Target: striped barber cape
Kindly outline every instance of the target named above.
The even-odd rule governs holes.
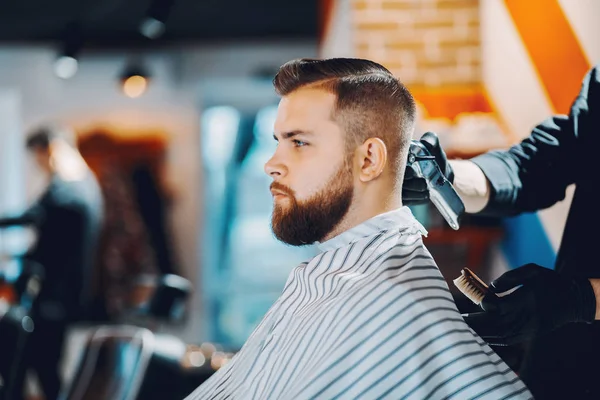
[[[278,399],[285,400],[310,399],[531,399],[531,394],[514,372],[466,325],[454,303],[448,287],[431,255],[422,242],[422,235],[427,233],[406,206],[397,210],[379,215],[319,245],[321,253],[306,263],[302,263],[291,272],[283,291],[237,355],[189,396],[188,400],[211,399]]]

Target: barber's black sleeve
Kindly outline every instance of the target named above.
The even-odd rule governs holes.
[[[45,214],[42,204],[37,203],[33,205],[23,213],[19,215],[12,216],[0,217],[0,228],[15,226],[34,225],[39,225],[43,219]]]
[[[507,216],[544,209],[564,199],[566,187],[573,183],[580,172],[579,165],[582,153],[580,136],[582,132],[597,133],[599,124],[600,104],[600,81],[599,70],[597,66],[586,74],[579,94],[573,103],[568,116],[555,116],[546,120],[534,128],[529,137],[506,151],[492,151],[472,159],[483,171],[491,185],[491,192],[488,204],[481,214],[497,216]]]

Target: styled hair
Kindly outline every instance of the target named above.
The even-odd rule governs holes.
[[[416,107],[414,99],[408,89],[387,69],[381,65],[370,60],[347,58],[318,59],[303,59],[293,60],[281,66],[273,81],[276,92],[281,96],[285,96],[303,87],[319,88],[334,94],[336,99],[332,117],[346,132],[346,150],[351,152],[369,138],[378,137],[386,144],[389,159],[393,167],[393,172],[402,175],[405,167],[405,155],[414,131]]]
[[[38,149],[47,150],[49,147],[51,142],[56,138],[55,134],[51,130],[43,128],[38,129],[28,136],[26,143],[26,148],[30,150]]]
[[[57,125],[46,125],[37,128],[28,135],[26,142],[26,148],[29,150],[33,150],[37,149],[42,150],[48,150],[52,142],[57,139],[62,139],[71,145],[75,141],[74,132],[67,128]]]

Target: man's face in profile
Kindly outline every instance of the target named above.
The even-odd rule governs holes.
[[[50,152],[48,148],[44,148],[36,146],[30,149],[30,154],[36,165],[39,169],[45,172],[49,172],[51,169],[51,161]]]
[[[298,246],[323,241],[345,216],[350,208],[353,196],[353,188],[352,157],[346,154],[344,132],[332,116],[335,103],[335,95],[320,89],[301,88],[284,97],[279,105],[274,135],[279,144],[272,158],[265,164],[265,171],[274,179],[271,188],[274,204],[272,219],[273,232],[278,239],[286,243]]]

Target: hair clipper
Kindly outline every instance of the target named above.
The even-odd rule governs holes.
[[[412,139],[409,150],[407,167],[413,167],[418,176],[425,179],[428,187],[431,201],[450,226],[454,230],[459,230],[459,220],[465,209],[464,204],[452,185],[442,173],[434,157],[422,143]]]

